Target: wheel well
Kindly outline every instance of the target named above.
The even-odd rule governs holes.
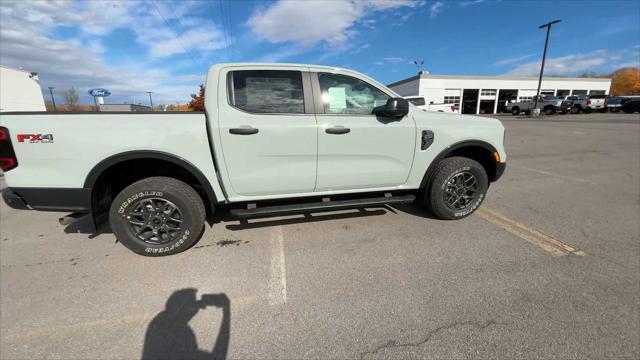
[[[97,178],[92,186],[91,203],[92,211],[97,222],[101,221],[101,215],[108,213],[110,207],[113,200],[118,193],[131,184],[141,179],[156,176],[164,176],[173,178],[184,182],[194,188],[201,198],[209,215],[213,205],[208,196],[204,185],[199,181],[195,175],[185,168],[173,162],[156,158],[137,158],[133,159],[125,160],[114,164],[105,169]]]
[[[457,156],[469,158],[474,160],[481,164],[485,170],[490,181],[495,177],[496,173],[496,162],[491,151],[483,147],[477,146],[467,146],[455,149],[448,154],[445,158]]]

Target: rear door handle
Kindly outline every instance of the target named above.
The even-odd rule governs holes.
[[[333,126],[335,127],[326,128],[325,131],[328,134],[346,134],[350,132],[350,128],[347,128],[343,126]]]
[[[228,129],[230,134],[241,135],[250,135],[255,134],[259,132],[259,129],[248,126],[245,127],[233,128]]]

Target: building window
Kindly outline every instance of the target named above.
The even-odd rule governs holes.
[[[605,90],[591,90],[589,94],[590,95],[605,95]]]
[[[460,103],[460,96],[445,96],[444,99],[444,103],[447,104],[456,104]]]
[[[557,96],[563,96],[570,95],[571,91],[569,90],[557,90]]]
[[[318,76],[324,109],[326,113],[335,113],[354,114],[371,115],[374,107],[385,105],[390,96],[377,88],[359,79],[345,75],[328,73],[319,73]]]
[[[533,96],[521,96],[520,99],[520,101],[529,101],[533,99]]]
[[[541,90],[540,94],[543,95],[554,95],[554,90]]]
[[[233,71],[229,78],[232,83],[233,92],[231,98],[231,105],[248,112],[257,113],[304,113],[304,104],[303,95],[302,76],[300,71],[266,70],[243,70],[241,71]]]
[[[587,95],[588,91],[589,90],[573,90],[572,95]]]
[[[495,96],[497,92],[497,90],[495,89],[482,89],[481,92],[481,96]]]

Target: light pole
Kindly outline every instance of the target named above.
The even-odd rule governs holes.
[[[541,88],[541,84],[543,76],[544,68],[545,64],[548,45],[550,34],[550,32],[552,25],[561,22],[561,20],[555,20],[548,23],[539,26],[539,29],[547,28],[545,44],[541,66],[538,85],[536,97],[534,103],[534,110],[537,109],[538,99],[540,95]]]
[[[54,110],[54,111],[58,111],[57,110],[54,97],[52,90],[56,88],[54,87],[49,87],[47,88],[51,91],[50,92],[51,97]]]
[[[152,95],[150,95],[154,92],[148,91],[146,92],[149,96],[151,108],[151,111],[153,111],[153,108]]]

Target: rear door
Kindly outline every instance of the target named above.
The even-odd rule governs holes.
[[[372,114],[372,109],[377,106],[384,105],[391,95],[378,86],[348,74],[331,73],[324,69],[311,73],[315,97],[318,126],[318,169],[316,191],[340,190],[395,187],[405,183],[410,172],[415,151],[416,137],[415,123],[410,114],[400,119],[379,118]]]
[[[219,114],[219,129],[225,168],[232,189],[227,189],[230,197],[245,196],[263,196],[313,192],[316,179],[317,141],[316,120],[313,110],[308,67],[265,67],[237,66],[223,69],[220,75],[218,104]]]

